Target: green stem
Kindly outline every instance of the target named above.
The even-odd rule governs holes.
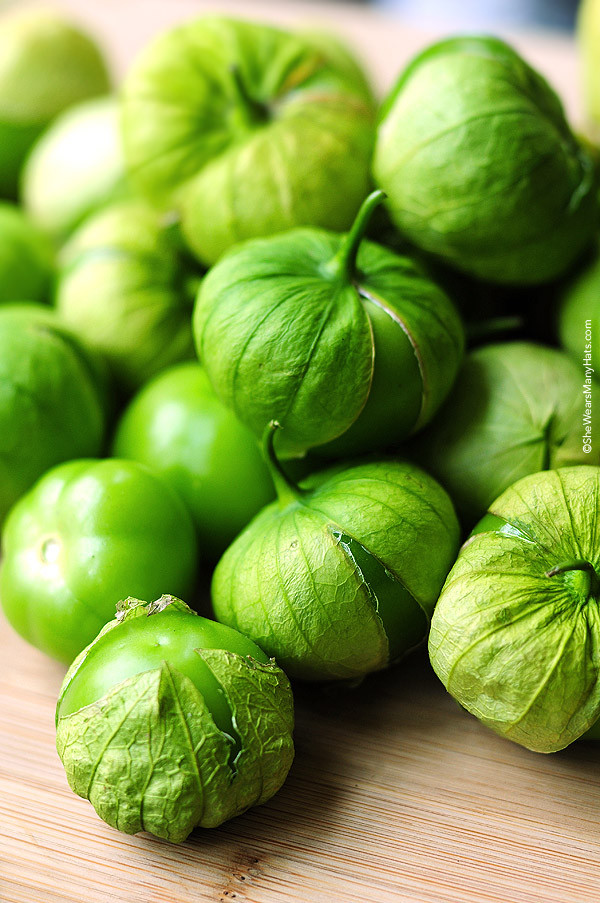
[[[302,499],[307,493],[300,487],[286,474],[279,461],[274,449],[274,438],[277,430],[281,428],[279,422],[272,420],[263,433],[263,453],[269,469],[277,494],[280,504],[285,505]]]
[[[542,428],[543,454],[540,470],[550,470],[552,461],[552,453],[551,432],[554,425],[555,415],[553,411]]]
[[[351,228],[345,237],[339,250],[336,254],[325,266],[325,271],[330,274],[349,282],[354,278],[357,254],[373,212],[386,196],[382,190],[374,190],[365,200],[362,204]]]
[[[245,125],[252,127],[268,120],[268,111],[266,106],[260,102],[252,98],[243,79],[239,65],[234,65],[230,67],[234,90],[234,95],[239,105],[241,117]]]
[[[581,559],[576,559],[564,562],[556,565],[546,572],[545,576],[550,578],[571,571],[581,571],[587,573],[589,578],[589,586],[587,592],[587,597],[593,596],[600,597],[600,579],[591,562]]]

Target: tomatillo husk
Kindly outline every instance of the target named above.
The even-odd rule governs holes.
[[[436,481],[414,465],[389,459],[337,467],[315,475],[296,487],[283,472],[274,454],[272,428],[266,435],[267,451],[279,498],[263,510],[230,546],[213,573],[212,600],[217,619],[253,638],[268,653],[273,655],[290,676],[306,680],[355,680],[395,662],[426,639],[431,613],[458,548],[459,528],[450,499]]]
[[[547,82],[510,47],[498,38],[460,36],[446,39],[425,49],[409,64],[385,102],[381,114],[373,166],[376,183],[387,193],[390,213],[397,227],[413,244],[460,270],[488,281],[516,285],[543,283],[564,274],[592,241],[598,219],[597,176],[591,156],[571,133],[560,100]]]
[[[219,397],[260,437],[270,420],[277,420],[283,428],[278,439],[278,451],[290,457],[320,445],[321,453],[338,456],[383,450],[422,428],[433,416],[452,386],[462,357],[464,338],[461,321],[448,297],[411,258],[401,256],[362,238],[370,216],[383,197],[376,191],[365,200],[350,233],[343,235],[312,229],[298,229],[266,239],[255,239],[232,249],[203,279],[194,311],[194,332],[198,354]]]
[[[429,640],[429,652],[432,665],[443,684],[461,705],[502,736],[538,752],[554,752],[565,747],[585,733],[597,721],[600,711],[600,467],[578,466],[532,474],[518,481],[497,499],[464,545],[447,579],[433,615]]]
[[[450,494],[460,515],[469,529],[499,495],[519,478],[539,471],[580,464],[600,464],[600,447],[584,441],[586,400],[589,396],[590,428],[593,411],[600,411],[600,389],[590,373],[586,387],[586,375],[581,366],[562,351],[529,342],[506,342],[480,347],[468,354],[451,395],[430,426],[416,438],[410,449],[411,455],[437,478]]]
[[[72,790],[92,803],[98,815],[111,825],[129,834],[146,831],[172,842],[182,842],[196,826],[212,828],[253,806],[266,802],[283,784],[293,758],[293,701],[289,683],[282,671],[251,640],[228,628],[195,614],[182,600],[165,595],[151,604],[130,597],[117,605],[117,615],[75,661],[66,676],[57,705],[57,748]]]
[[[348,228],[371,183],[369,168],[374,136],[374,101],[357,64],[335,42],[329,53],[322,38],[313,39],[264,25],[208,15],[163,33],[141,53],[125,80],[122,93],[125,152],[129,175],[139,190],[160,207],[178,211],[189,247],[205,265],[213,264],[228,247],[244,239],[271,234],[302,225],[313,225],[336,230]]]

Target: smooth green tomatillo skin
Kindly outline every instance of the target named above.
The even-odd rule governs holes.
[[[94,42],[70,23],[54,12],[38,10],[18,11],[3,15],[0,24],[0,196],[16,197],[21,166],[29,149],[51,120],[70,105],[91,97],[106,93],[109,89],[109,78],[103,58]]]
[[[126,195],[127,191],[116,98],[108,96],[87,101],[70,108],[58,117],[35,144],[24,165],[21,180],[21,194],[24,206],[32,220],[41,230],[59,239],[64,238],[87,216],[110,201]]]
[[[155,596],[168,587],[183,595],[193,590],[197,566],[196,538],[189,513],[175,492],[158,476],[136,462],[111,459],[100,461],[85,459],[64,463],[45,474],[11,511],[3,532],[3,560],[0,569],[0,597],[8,620],[23,637],[50,656],[69,664],[114,614],[116,604],[129,590],[140,596]]]
[[[127,408],[118,425],[113,448],[117,456],[136,460],[155,469],[173,486],[188,505],[197,530],[203,557],[217,559],[241,530],[274,496],[273,484],[255,437],[217,398],[204,370],[199,364],[191,362],[178,365],[160,374],[140,391]]]
[[[39,302],[48,300],[54,263],[52,248],[46,239],[15,205],[0,202],[0,303],[24,301]]]
[[[406,651],[419,645],[427,628],[427,620],[422,609],[414,603],[414,598],[406,588],[375,558],[357,540],[339,531],[334,531],[334,537],[350,560],[354,562],[371,591],[376,604],[377,613],[384,626],[389,645],[389,661],[393,662],[403,657]]]
[[[129,174],[138,187],[160,206],[178,209],[189,246],[204,264],[213,264],[230,245],[252,237],[273,234],[302,224],[334,229],[347,229],[370,185],[369,166],[373,143],[374,113],[372,98],[366,84],[335,47],[330,56],[323,49],[323,41],[295,36],[267,26],[215,16],[206,16],[163,34],[140,55],[123,85],[123,130]]]
[[[353,428],[325,453],[338,455],[377,450],[401,440],[430,420],[450,388],[461,361],[464,339],[460,320],[447,296],[410,260],[363,239],[357,252],[356,271],[336,273],[329,267],[347,243],[347,236],[311,229],[297,229],[279,236],[247,242],[231,250],[203,279],[194,312],[194,331],[197,350],[218,396],[260,437],[269,421],[275,418],[283,427],[276,444],[282,454],[295,455],[330,441]]]
[[[151,208],[139,200],[125,200],[106,207],[84,222],[62,249],[56,293],[56,305],[61,318],[93,347],[105,355],[121,385],[128,391],[134,390],[167,366],[194,357],[191,327],[191,311],[199,274],[186,258],[177,233]]]
[[[48,468],[74,457],[97,455],[101,452],[105,433],[106,413],[99,371],[93,358],[77,340],[63,329],[51,310],[37,305],[5,305],[0,308],[0,525],[11,507]]]
[[[387,666],[425,638],[432,609],[458,548],[459,527],[450,501],[437,482],[413,465],[388,460],[326,471],[307,481],[296,495],[279,485],[279,500],[260,513],[225,553],[214,573],[212,588],[213,608],[218,619],[252,637],[268,653],[274,655],[290,676],[308,680],[354,679]]]
[[[281,670],[253,643],[236,632],[197,616],[179,600],[169,596],[148,604],[132,598],[120,603],[116,621],[111,621],[73,663],[66,676],[57,707],[57,747],[72,790],[90,801],[102,819],[126,833],[148,831],[173,842],[183,841],[195,826],[213,827],[274,795],[284,781],[293,758],[293,702],[289,682]]]
[[[582,451],[583,375],[580,365],[558,350],[527,342],[511,342],[480,347],[468,355],[449,398],[428,429],[416,438],[411,449],[411,455],[440,481],[449,493],[466,525],[470,528],[496,498],[514,482],[530,473],[571,465],[600,463],[600,447],[587,454]],[[595,384],[592,391],[596,409],[600,409],[600,392]]]
[[[127,619],[118,631],[106,631],[101,642],[93,643],[86,652],[84,669],[79,669],[62,692],[57,709],[57,719],[67,716],[83,707],[98,701],[113,687],[136,674],[160,667],[162,661],[167,661],[180,672],[186,675],[203,695],[218,727],[232,735],[231,714],[221,688],[207,665],[196,653],[196,649],[226,649],[244,657],[249,656],[265,665],[270,660],[253,641],[226,626],[198,616],[191,618],[190,612],[176,610],[171,606],[152,615],[151,630],[146,620],[141,618]]]
[[[597,240],[594,248],[585,264],[560,288],[558,312],[558,335],[561,345],[579,362],[584,362],[586,357],[585,352],[590,352],[588,364],[594,367],[595,352],[600,346],[600,241]],[[587,323],[590,319],[591,338],[586,338]]]
[[[387,193],[390,213],[396,225],[415,245],[461,270],[489,281],[512,284],[536,284],[561,276],[590,243],[597,223],[597,187],[592,160],[571,134],[560,102],[548,84],[508,46],[496,38],[457,37],[435,44],[416,57],[403,74],[383,107],[374,156],[374,173],[377,184]]]
[[[445,584],[433,616],[428,647],[433,668],[447,689],[466,709],[503,736],[538,752],[551,752],[562,749],[582,735],[600,715],[600,595],[597,575],[600,571],[599,521],[600,503],[600,468],[580,466],[533,474],[518,481],[490,506],[490,514],[463,547]],[[595,569],[596,577],[581,568],[554,573],[558,564],[582,562]]]

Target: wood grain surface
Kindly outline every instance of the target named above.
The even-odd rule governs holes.
[[[54,704],[64,670],[25,644],[0,619],[0,903],[204,903],[388,903],[598,903],[600,899],[600,750],[581,744],[554,756],[535,755],[493,735],[453,703],[430,671],[424,654],[414,656],[398,669],[370,678],[357,691],[299,688],[297,695],[297,757],[286,785],[271,802],[210,833],[198,831],[179,848],[143,835],[129,838],[100,822],[88,803],[71,794],[54,748]],[[349,39],[365,59],[383,92],[405,60],[431,37],[368,11],[329,4],[298,5],[188,0],[56,0],[102,36],[120,75],[139,46],[164,25],[210,8],[281,22],[326,22]],[[554,81],[576,120],[580,117],[575,50],[567,39],[521,34],[514,42]]]
[[[431,673],[424,655],[417,655],[392,671],[371,677],[357,690],[302,688],[297,692],[297,756],[287,783],[273,800],[214,831],[196,831],[184,845],[173,846],[144,835],[128,838],[100,822],[89,803],[71,794],[54,748],[54,705],[63,670],[27,645],[0,623],[0,900],[4,903],[204,903],[367,903],[596,903],[600,898],[600,778],[597,749],[583,744],[551,757],[531,753],[494,735],[457,707]]]

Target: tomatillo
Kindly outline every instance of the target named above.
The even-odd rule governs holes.
[[[181,594],[193,592],[197,566],[196,540],[189,512],[174,491],[157,475],[137,462],[113,459],[103,460],[86,459],[67,462],[49,471],[12,509],[2,533],[3,560],[0,566],[0,599],[9,622],[26,640],[51,656],[69,664],[114,614],[116,604],[130,590],[138,595],[156,596],[169,587]]]
[[[18,207],[10,203],[0,202],[0,304],[8,302],[46,302],[49,298],[54,266],[53,251],[48,241],[29,220]]]
[[[38,9],[25,9],[4,13],[0,19],[0,196],[16,197],[21,166],[33,143],[56,115],[71,105],[87,98],[106,93],[109,89],[109,78],[104,60],[96,44],[84,33],[57,13]]]
[[[600,344],[600,240],[597,240],[593,251],[583,265],[560,286],[558,297],[558,310],[557,314],[559,342],[584,368],[585,376],[591,376],[596,369],[594,363]]]
[[[415,459],[444,485],[469,529],[499,495],[519,478],[538,471],[579,464],[600,464],[600,445],[586,452],[583,439],[585,398],[582,393],[584,374],[580,365],[559,350],[528,342],[505,342],[481,347],[468,354],[451,395],[428,429],[416,438],[410,450]],[[590,417],[594,410],[600,411],[600,388],[589,376]]]
[[[92,347],[104,354],[121,386],[130,393],[167,366],[194,356],[191,322],[192,307],[199,280],[199,270],[190,260],[183,246],[176,226],[137,198],[113,203],[92,215],[73,234],[61,251],[56,292],[56,308],[61,318]]]
[[[136,460],[151,467],[176,489],[190,509],[204,556],[217,559],[239,532],[274,496],[274,487],[258,443],[253,435],[217,398],[205,372],[198,363],[190,362],[166,370],[141,389],[126,409],[117,427],[113,449],[117,456]]]
[[[106,386],[101,364],[59,321],[52,310],[41,305],[2,305],[0,309],[0,525],[10,508],[47,469],[69,458],[100,455],[103,446],[107,412]]]
[[[266,802],[283,784],[293,759],[293,700],[288,679],[257,645],[238,632],[194,614],[180,599],[165,595],[151,604],[131,597],[118,604],[117,619],[110,622],[74,662],[66,676],[57,705],[57,748],[72,790],[89,801],[107,823],[129,834],[147,831],[172,842],[182,842],[196,826],[212,828],[253,806]]]
[[[458,549],[459,529],[451,501],[435,480],[410,463],[389,460],[342,466],[314,475],[298,487],[283,473],[273,451],[273,429],[266,434],[267,451],[279,499],[262,511],[232,544],[218,564],[212,580],[212,602],[217,619],[253,638],[266,652],[273,655],[290,676],[308,680],[356,679],[392,664],[425,639],[435,602]]]
[[[315,40],[264,25],[217,16],[205,16],[161,34],[139,56],[125,80],[122,93],[125,156],[130,178],[147,197],[164,209],[175,209],[181,216],[183,231],[191,249],[205,265],[213,264],[228,247],[244,239],[271,234],[305,224],[340,230],[348,227],[370,185],[369,167],[374,137],[374,103],[364,78],[335,43],[329,54],[322,39]]]
[[[500,734],[537,752],[552,752],[566,747],[595,723],[600,714],[600,467],[578,466],[527,475],[504,492],[494,503],[462,548],[444,586],[433,616],[429,641],[431,663],[441,681],[462,706]]]
[[[420,53],[405,69],[382,108],[373,165],[375,181],[387,193],[390,213],[397,227],[413,244],[461,270],[488,281],[516,285],[543,283],[563,274],[592,241],[598,218],[597,181],[592,158],[571,133],[560,100],[545,80],[509,46],[495,37],[458,36],[436,43]]]
[[[448,297],[411,258],[401,256],[362,238],[370,216],[383,197],[376,191],[366,199],[349,234],[343,235],[312,229],[296,229],[278,236],[245,242],[232,250],[208,272],[200,287],[193,322],[197,351],[217,394],[258,437],[273,418],[283,426],[277,450],[289,457],[320,445],[323,453],[338,456],[380,450],[398,442],[428,423],[452,386],[462,357],[464,338],[461,321]]]
[[[87,216],[110,201],[126,194],[127,188],[118,119],[118,108],[116,97],[107,96],[86,101],[70,108],[58,117],[35,144],[24,165],[21,181],[21,194],[24,206],[32,220],[40,229],[59,240],[65,237]]]

